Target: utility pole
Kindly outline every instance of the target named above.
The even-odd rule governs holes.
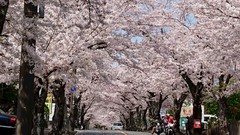
[[[76,116],[77,106],[75,100],[76,98],[74,93],[76,92],[76,84],[77,86],[76,81],[76,76],[77,70],[75,67],[73,70],[74,82],[74,86],[71,87],[70,92],[71,92],[70,95],[70,103],[69,101],[70,109],[70,116],[69,127],[68,131],[69,129],[69,134],[74,134],[74,131],[76,124],[75,122],[77,117]]]
[[[19,86],[18,97],[17,118],[16,131],[16,135],[31,135],[31,132],[33,128],[33,117],[35,102],[34,97],[34,83],[35,73],[34,75],[35,61],[33,55],[35,55],[36,43],[36,30],[37,28],[36,21],[38,17],[38,0],[24,0],[24,22],[23,26],[24,30],[22,37],[21,56],[20,67]]]

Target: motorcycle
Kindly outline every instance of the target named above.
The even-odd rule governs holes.
[[[161,124],[159,123],[157,123],[157,126],[155,128],[155,133],[158,135],[160,135],[161,134],[163,129],[162,128]]]
[[[160,135],[163,131],[164,133],[164,128],[163,124],[157,123],[157,124],[154,128],[154,133],[157,133],[155,134]]]
[[[174,123],[168,123],[166,131],[166,135],[175,135],[173,128],[174,127]]]

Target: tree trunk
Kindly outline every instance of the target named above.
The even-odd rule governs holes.
[[[199,95],[198,97],[197,94],[195,98],[194,96],[193,107],[193,121],[195,119],[199,119],[201,121],[202,116],[202,112],[201,105],[202,104],[201,100],[201,96]],[[194,128],[193,132],[194,130],[194,133],[192,134],[197,135],[202,135],[202,128]]]
[[[121,120],[125,126],[125,129],[128,130],[129,128],[129,124],[128,120],[125,116],[125,115],[121,113],[121,117],[122,115]]]
[[[77,103],[76,101],[77,107],[77,113],[76,111],[77,117],[77,124],[78,128],[82,129],[81,128],[81,124],[80,123],[81,117],[80,119],[81,115],[81,104],[82,94],[81,92],[78,98],[77,99]]]
[[[227,88],[227,86],[230,82],[230,80],[233,76],[230,74],[227,75],[225,79],[224,81],[224,79],[225,75],[223,74],[221,75],[220,75],[218,79],[219,79],[219,88],[218,90],[220,98],[217,100],[218,104],[218,114],[219,122],[218,120],[219,131],[219,135],[229,135],[228,122],[226,116],[227,103],[227,99],[223,94],[224,90],[225,92]]]
[[[31,134],[36,135],[44,135],[44,130],[46,122],[45,118],[44,117],[45,114],[44,109],[47,96],[48,92],[48,81],[47,77],[43,78],[36,78],[36,82],[35,95],[35,101],[37,101],[35,105],[34,122],[33,133]]]
[[[148,128],[147,121],[146,117],[148,108],[147,108],[143,110],[142,121],[143,119],[144,129],[142,130],[146,131]]]
[[[81,108],[80,122],[80,126],[84,129],[85,129],[84,121],[85,113],[86,105],[84,103]]]
[[[73,119],[74,123],[74,127],[73,132],[76,127],[78,122],[78,98],[74,97],[74,106],[73,117],[74,115]]]
[[[31,65],[30,62],[24,60],[27,60],[23,57],[29,57],[29,55],[27,51],[27,46],[30,46],[28,45],[29,43],[32,48],[33,46],[31,45],[35,45],[35,40],[29,41],[29,42],[24,39],[24,43],[22,47],[22,54],[20,70],[20,76],[18,98],[17,118],[17,135],[30,135],[33,126],[32,121],[33,123],[33,113],[35,101],[34,100],[34,74],[32,73],[34,66],[35,65]],[[30,59],[32,58],[27,58]]]
[[[57,80],[54,82],[60,84],[60,88],[53,90],[53,94],[55,98],[56,102],[55,112],[53,118],[52,130],[50,131],[49,135],[60,135],[65,132],[63,130],[64,120],[64,110],[66,102],[65,95],[65,84],[62,84],[62,80]]]
[[[126,124],[126,130],[130,130],[131,129],[130,126],[130,122],[129,118],[125,118]]]
[[[6,16],[9,4],[9,0],[4,0],[6,4],[2,5],[0,5],[0,36],[2,33],[3,29],[6,18]]]
[[[45,123],[44,116],[44,109],[45,103],[46,102],[42,103],[44,101],[41,101],[46,99],[46,96],[43,97],[37,97],[37,101],[38,101],[35,106],[34,121],[34,125],[32,135],[44,135],[44,127]],[[46,93],[45,91],[44,93]]]
[[[150,118],[154,118],[155,116],[156,105],[155,107],[156,102],[152,101],[148,101],[147,103],[149,112],[149,116]]]
[[[181,93],[181,95],[179,99],[175,98],[174,101],[175,115],[174,115],[176,122],[175,128],[177,133],[180,133],[180,116],[182,105],[184,101],[187,97],[188,96],[188,92],[185,92]]]
[[[146,102],[148,106],[149,116],[151,118],[155,118],[155,114],[157,106],[156,107],[156,102],[151,100],[153,99],[152,98],[156,97],[156,94],[153,92],[147,91],[148,93],[148,97],[149,101]]]
[[[76,126],[77,114],[77,98],[72,94],[74,93],[71,93],[70,106],[70,112],[69,121],[70,119],[69,126],[69,132],[70,134],[74,133],[74,130]]]
[[[129,120],[130,124],[129,122],[130,126],[130,130],[134,131],[136,126],[135,127],[134,116],[134,112],[130,110],[129,115],[130,117],[129,118],[130,122]]]
[[[31,15],[24,14],[26,22],[24,28],[27,31],[23,34],[21,56],[20,70],[19,85],[18,100],[17,117],[17,121],[16,134],[19,135],[30,135],[33,127],[33,112],[35,103],[34,98],[34,71],[35,63],[32,54],[34,54],[35,50],[36,41],[34,38],[36,37],[30,37],[27,35],[35,35],[34,33],[36,30],[36,26],[34,21],[35,21],[37,5],[36,7],[32,2],[28,2],[28,0],[24,0],[24,11],[27,10]],[[30,49],[33,52],[29,52]],[[28,26],[28,28],[25,27]]]
[[[224,97],[219,98],[218,103],[218,119],[219,131],[219,135],[229,135],[228,125],[226,115],[227,104],[226,101],[227,103],[227,98],[223,96]]]
[[[162,92],[161,94],[160,92],[159,97],[160,95],[158,103],[156,104],[158,104],[158,108],[157,113],[156,115],[159,121],[160,121],[161,118],[160,113],[163,102],[169,97],[167,95],[163,97]]]
[[[37,101],[35,105],[34,119],[32,135],[44,135],[44,129],[46,125],[47,120],[45,120],[45,113],[44,111],[46,99],[48,94],[48,90],[49,82],[48,78],[51,74],[57,70],[57,68],[54,68],[48,72],[44,74],[42,78],[37,76],[35,76],[35,87],[34,91],[35,95],[35,101]]]
[[[185,71],[179,70],[181,71],[179,71],[183,79],[184,79],[188,86],[192,96],[193,100],[193,120],[196,119],[200,120],[201,122],[202,112],[201,106],[202,102],[202,91],[204,90],[204,86],[202,82],[198,82],[197,84],[194,84]],[[197,135],[201,135],[202,133],[202,128],[194,128],[194,133],[192,134]],[[201,72],[199,73],[200,77],[198,78],[200,81],[203,75],[203,72]]]
[[[135,122],[133,123],[136,123],[136,129],[137,131],[141,131],[142,121],[141,120],[141,116],[142,112],[141,114],[142,111],[140,106],[136,107],[136,113],[135,111],[136,115]]]

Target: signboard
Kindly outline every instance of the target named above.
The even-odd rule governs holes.
[[[201,128],[201,119],[194,119],[194,128]]]
[[[52,109],[50,114],[49,115],[49,121],[52,121],[53,119],[54,114],[55,110],[55,105],[56,107],[55,103],[52,103]]]
[[[47,94],[46,103],[52,103],[53,95],[52,93],[49,93]]]
[[[190,116],[193,114],[193,107],[182,107],[181,112],[181,117],[185,117]]]
[[[53,113],[52,112],[52,106],[53,94],[52,93],[48,93],[47,95],[46,102],[45,103],[49,110],[49,114]]]
[[[72,87],[71,87],[70,91],[72,92],[76,91],[76,87],[74,86]]]
[[[182,127],[186,127],[185,121],[186,123],[186,118],[180,118],[180,126]]]
[[[52,93],[48,93],[45,104],[48,108],[49,112],[49,121],[52,121],[54,115],[55,107],[55,103],[53,103],[53,94]]]

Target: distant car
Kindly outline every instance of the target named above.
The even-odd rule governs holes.
[[[1,133],[4,132],[4,134],[11,134],[15,132],[16,122],[16,116],[12,115],[10,115],[6,113],[2,110],[0,108],[0,129]]]
[[[123,124],[120,122],[116,122],[115,124],[114,122],[111,128],[113,130],[123,130]]]
[[[208,114],[204,114],[203,117],[203,121],[201,122],[208,122],[210,120],[217,120],[217,116],[216,115]]]

